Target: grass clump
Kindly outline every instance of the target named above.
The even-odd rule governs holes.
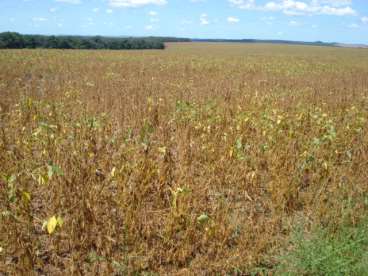
[[[355,226],[343,226],[332,234],[330,230],[319,227],[310,233],[305,232],[299,228],[294,232],[291,244],[293,249],[281,257],[281,263],[277,270],[277,275],[368,275],[368,221],[366,220]]]

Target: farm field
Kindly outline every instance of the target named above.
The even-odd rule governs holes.
[[[367,273],[368,223],[368,49],[256,44],[188,43],[168,43],[166,50],[124,51],[94,50],[0,50],[0,275],[155,275],[363,275]]]

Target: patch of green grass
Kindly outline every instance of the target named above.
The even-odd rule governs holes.
[[[295,231],[292,241],[292,250],[281,257],[281,263],[277,269],[276,275],[368,275],[368,221],[365,221],[354,227],[342,227],[334,233],[324,229],[320,228],[308,234],[299,229]]]

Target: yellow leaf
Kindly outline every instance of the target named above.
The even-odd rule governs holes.
[[[110,175],[111,173],[111,177],[115,177],[116,169],[116,167],[112,167],[114,168],[112,169]]]
[[[38,184],[41,185],[45,185],[46,184],[46,180],[44,176],[40,175],[38,177]]]
[[[25,202],[29,202],[31,200],[31,196],[30,193],[26,192],[23,192],[22,195],[23,199]]]
[[[165,154],[166,152],[166,147],[159,147],[158,150],[160,153]]]
[[[47,232],[50,234],[52,234],[55,230],[58,223],[58,222],[55,216],[51,217],[47,222]]]
[[[44,232],[47,226],[47,221],[44,221],[42,225],[42,229]]]

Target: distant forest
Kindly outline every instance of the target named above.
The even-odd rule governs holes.
[[[120,37],[89,36],[56,36],[34,35],[24,35],[14,32],[5,32],[0,34],[0,49],[17,49],[28,48],[32,49],[37,48],[62,49],[110,49],[114,50],[125,49],[164,49],[165,47],[164,42],[176,42],[191,41],[188,39],[169,37],[148,37],[142,38]]]

